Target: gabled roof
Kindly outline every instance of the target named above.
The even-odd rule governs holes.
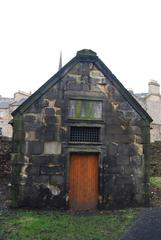
[[[63,67],[53,76],[35,92],[13,112],[12,111],[13,118],[17,113],[21,114],[29,107],[49,89],[67,74],[70,70],[72,68],[78,63],[81,62],[90,62],[94,63],[97,68],[103,73],[108,80],[112,82],[112,83],[129,103],[138,113],[144,120],[148,120],[151,123],[152,119],[148,114],[141,106],[137,101],[121,83],[115,76],[107,67],[98,57],[95,52],[91,51],[93,50],[83,49],[85,50],[78,51],[76,56]]]

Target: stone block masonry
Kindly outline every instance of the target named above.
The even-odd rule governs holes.
[[[78,201],[77,210],[85,205],[84,201],[89,200],[86,206],[98,208],[118,208],[130,206],[144,206],[148,201],[148,179],[150,127],[151,118],[102,62],[92,50],[83,50],[78,53],[76,57],[72,60],[38,90],[23,104],[16,110],[12,113],[13,117],[13,133],[12,168],[11,190],[12,194],[12,206],[17,207],[66,208],[72,208],[71,204]],[[90,191],[86,191],[81,178],[77,179],[77,173],[82,171],[84,166],[91,167],[96,172],[95,179],[90,176],[90,169],[85,177],[87,183]],[[79,189],[79,192],[87,193],[88,197],[76,196],[73,189]],[[93,157],[89,166],[88,161],[82,160],[81,164],[72,165],[72,161],[79,163],[80,159],[89,159]],[[95,204],[91,203],[90,186],[96,190],[92,200]],[[71,166],[77,166],[72,176]],[[97,157],[97,164],[94,162]]]
[[[150,170],[151,170],[150,174],[153,176],[161,176],[161,141],[157,141],[152,143],[151,144],[151,161],[150,166],[151,164]]]

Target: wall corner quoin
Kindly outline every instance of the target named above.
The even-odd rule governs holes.
[[[143,128],[144,144],[143,143],[144,160],[144,204],[145,206],[149,206],[150,202],[150,194],[149,190],[150,174],[150,162],[151,158],[150,143],[150,123],[148,124],[146,123]]]

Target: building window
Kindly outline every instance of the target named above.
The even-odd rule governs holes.
[[[70,141],[73,142],[92,142],[90,143],[99,142],[100,140],[100,128],[98,127],[78,127],[72,126],[70,130]]]
[[[2,128],[0,126],[0,136],[2,136]]]
[[[0,111],[0,118],[1,120],[4,116],[4,112]]]
[[[89,120],[102,120],[102,101],[88,100],[70,100],[69,103],[69,118],[72,119]]]

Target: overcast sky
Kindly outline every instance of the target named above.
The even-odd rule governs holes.
[[[77,51],[86,48],[94,50],[102,60],[126,88],[132,88],[136,92],[146,92],[149,80],[152,79],[156,80],[161,84],[161,0],[60,0],[0,0],[0,95],[12,97],[14,92],[18,90],[34,92],[52,76],[57,72],[58,68],[60,51],[62,50],[63,60],[63,65],[67,63],[70,59],[74,57]]]

